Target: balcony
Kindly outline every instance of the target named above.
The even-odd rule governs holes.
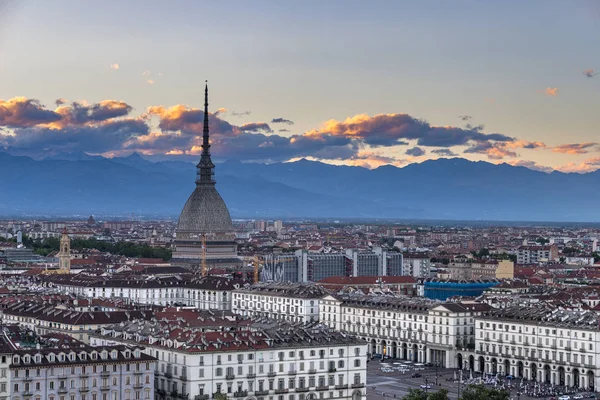
[[[283,394],[288,393],[288,389],[283,389],[283,388],[281,389],[275,389],[275,394]]]
[[[194,398],[194,400],[209,400],[209,397],[211,397],[207,394],[204,394],[200,395],[196,395]]]
[[[264,396],[269,394],[269,391],[267,390],[259,390],[254,393],[257,396]]]
[[[172,379],[172,372],[170,370],[166,370],[168,371],[164,372],[164,376],[168,379]]]
[[[61,394],[66,394],[68,391],[69,390],[65,387],[59,387],[57,390],[58,393]]]
[[[104,378],[108,378],[110,375],[111,374],[110,371],[101,371],[100,374],[101,377]]]
[[[335,385],[335,389],[341,390],[342,389],[347,389],[348,387],[348,385],[346,384],[341,384],[339,385]]]
[[[272,371],[269,371],[267,374],[268,377],[274,377],[276,376],[276,372]]]
[[[310,374],[316,374],[317,372],[317,370],[315,369],[309,369],[308,372]]]
[[[30,391],[25,391],[27,392],[23,392],[23,396],[26,397],[32,397],[33,395],[34,394]]]
[[[288,375],[296,375],[297,373],[297,371],[291,370],[289,372],[288,370]]]
[[[366,385],[363,383],[356,383],[351,385],[351,388],[355,389],[356,388],[362,388]]]
[[[134,389],[142,389],[144,386],[145,385],[141,382],[137,382],[133,384]]]
[[[178,378],[182,381],[187,381],[187,377],[186,375],[182,375]]]
[[[329,389],[329,386],[317,386],[316,389],[318,391],[325,391]]]
[[[156,389],[156,393],[159,395],[166,395],[166,391],[163,389]]]
[[[241,398],[246,397],[248,396],[248,392],[247,390],[243,390],[241,391],[237,391],[233,393],[233,396],[236,398]]]
[[[89,392],[90,388],[88,387],[80,387],[79,390],[80,393],[85,393]]]
[[[100,390],[103,391],[109,391],[111,388],[111,386],[107,385],[102,385],[101,387],[100,385]]]
[[[144,372],[140,370],[136,370],[132,373],[135,375],[143,375]]]
[[[235,375],[233,374],[227,374],[226,376],[226,380],[231,380],[235,379]]]
[[[307,387],[298,387],[296,390],[296,392],[308,392],[309,390],[309,388]]]
[[[85,379],[87,379],[89,376],[89,374],[85,372],[80,374],[80,378]]]
[[[580,348],[579,351],[583,353],[587,352],[586,351],[586,349],[584,348]]]
[[[250,373],[246,375],[247,380],[248,379],[252,379],[256,378],[256,374],[254,373]]]
[[[328,370],[329,373],[335,373],[337,371],[336,368],[331,368],[331,366]]]

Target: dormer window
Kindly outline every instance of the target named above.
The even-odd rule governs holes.
[[[108,355],[107,351],[102,351],[101,355],[101,359],[107,359]]]
[[[97,354],[98,353],[95,352],[91,353],[91,358],[92,360],[96,360],[97,358]]]
[[[118,352],[115,350],[114,349],[111,353],[111,358],[113,359],[117,359],[118,355]]]
[[[30,357],[29,355],[25,355],[24,358],[24,363],[30,363],[31,359],[30,361]]]
[[[39,354],[38,353],[35,357],[35,362],[37,363],[41,363],[42,359],[42,356]]]
[[[141,355],[140,350],[135,350],[134,355],[135,358],[140,358]]]
[[[55,360],[55,355],[52,353],[48,355],[48,359],[50,362],[54,362]]]
[[[128,350],[126,350],[125,353],[124,352],[126,358],[130,358],[131,356],[131,352]]]
[[[64,354],[60,354],[59,357],[59,361],[64,362],[65,360],[65,356]]]
[[[71,353],[69,357],[70,361],[75,361],[76,359],[76,355],[75,353]]]
[[[86,360],[87,356],[87,354],[85,353],[81,353],[80,355],[80,359],[82,360]]]
[[[15,364],[19,364],[20,362],[20,357],[17,355],[16,354],[13,358],[13,363]]]

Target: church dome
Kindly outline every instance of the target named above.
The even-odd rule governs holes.
[[[177,232],[214,233],[234,232],[231,216],[224,201],[216,189],[214,185],[198,185],[188,199],[180,215],[177,227]]]

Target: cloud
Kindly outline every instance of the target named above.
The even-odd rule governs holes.
[[[473,118],[471,117],[473,116],[463,115],[458,117],[463,121],[467,121]]]
[[[56,106],[60,106],[67,103],[68,101],[66,99],[62,98],[59,98],[55,100],[55,102]]]
[[[558,167],[555,169],[562,172],[571,173],[586,173],[595,171],[600,169],[600,157],[594,157],[596,158],[591,158],[584,161],[580,163],[569,163]]]
[[[46,109],[37,99],[28,99],[24,97],[18,97],[5,101],[0,99],[0,125],[10,128],[32,127],[41,124],[51,123],[62,119],[61,115],[53,111]]]
[[[343,121],[329,120],[320,129],[307,132],[306,136],[316,137],[324,135],[343,136],[358,140],[372,146],[389,146],[406,144],[406,140],[416,140],[418,146],[450,147],[454,146],[467,145],[471,142],[490,141],[513,141],[513,138],[498,133],[484,134],[476,129],[465,129],[454,127],[442,127],[432,126],[425,121],[414,118],[406,114],[382,114],[371,117],[362,113],[349,118]]]
[[[245,132],[256,133],[261,132],[265,132],[269,133],[273,132],[269,125],[266,123],[261,122],[258,122],[254,123],[250,123],[244,124],[239,127],[240,131]]]
[[[533,170],[549,173],[555,170],[554,169],[554,168],[546,166],[541,165],[533,161],[516,159],[517,160],[510,160],[505,162],[505,163],[513,166],[517,166],[524,167]]]
[[[251,114],[251,111],[244,111],[240,112],[232,111],[231,114],[233,116],[247,116]]]
[[[282,133],[289,132],[291,131],[289,130],[284,128],[282,129],[278,129],[278,132]]]
[[[431,154],[432,153],[442,156],[446,156],[453,157],[458,155],[449,149],[434,149],[436,150],[431,150]]]
[[[113,63],[115,64],[110,64],[109,67],[110,69],[115,71],[119,70],[120,66],[118,63]]]
[[[137,137],[148,134],[148,127],[143,120],[136,119],[108,121],[94,125],[84,126],[70,126],[59,129],[54,129],[46,127],[35,127],[19,128],[15,130],[12,135],[0,135],[0,144],[11,147],[34,148],[59,148],[64,151],[79,151],[97,153],[123,148],[128,142]]]
[[[553,97],[558,95],[558,88],[554,87],[555,88],[549,87],[545,89],[544,92],[545,95]]]
[[[152,77],[151,79],[152,73],[150,70],[147,70],[143,72],[142,75],[146,83],[150,85],[154,85],[155,83],[155,81]],[[159,77],[163,75],[159,73]]]
[[[488,142],[479,142],[464,150],[464,153],[469,154],[469,153],[476,154],[485,154],[489,159],[496,160],[500,160],[506,157],[517,157],[517,154],[513,151],[510,150],[501,144]]]
[[[74,102],[69,106],[60,106],[54,111],[61,116],[61,120],[55,123],[54,126],[59,127],[63,127],[71,125],[83,125],[93,122],[97,122],[126,116],[134,109],[129,105],[122,101],[106,100],[92,105],[81,102]]]
[[[271,122],[272,123],[278,123],[290,125],[294,125],[294,122],[290,120],[282,118],[273,118]]]
[[[407,150],[406,150],[405,154],[412,156],[417,157],[423,156],[425,153],[425,151],[418,147],[414,147]]]
[[[592,69],[588,69],[582,72],[582,74],[588,78],[593,78],[594,76],[599,74],[599,72],[596,72]]]
[[[587,142],[583,143],[579,143],[563,144],[552,148],[552,152],[559,153],[576,155],[574,154],[585,154],[589,152],[598,150],[599,144],[594,142]]]
[[[216,116],[222,114],[223,114],[227,113],[227,109],[225,108],[220,108],[218,109],[214,112],[215,117]]]

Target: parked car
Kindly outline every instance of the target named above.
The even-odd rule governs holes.
[[[570,400],[570,396],[566,395],[563,395],[559,397],[558,400]]]
[[[419,378],[423,376],[419,373],[413,373],[411,376],[411,378]]]
[[[573,396],[573,399],[580,400],[578,399],[583,399],[584,397],[584,395],[582,394],[577,394]]]
[[[427,384],[424,384],[420,385],[420,388],[423,389],[431,389],[432,387],[431,385]]]

